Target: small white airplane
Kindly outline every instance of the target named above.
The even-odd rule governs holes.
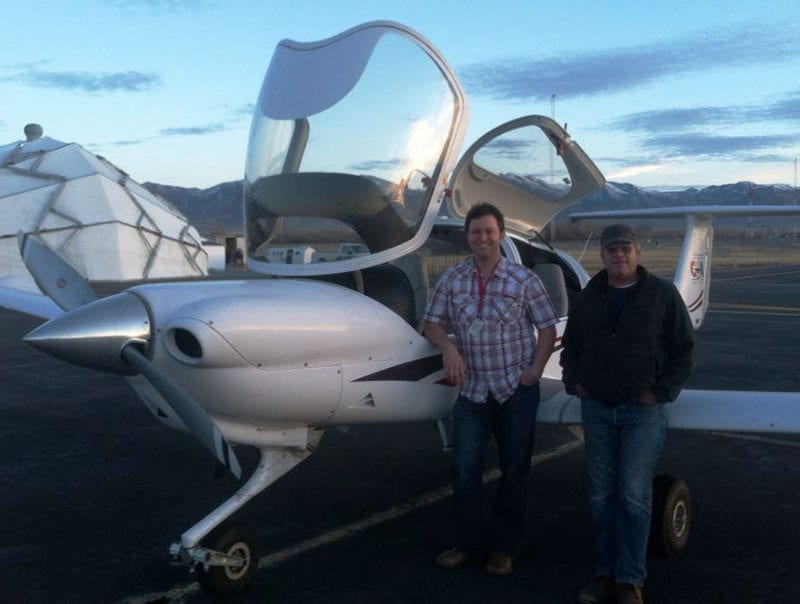
[[[20,251],[39,288],[27,288],[17,279],[0,280],[0,305],[49,319],[25,337],[26,342],[59,359],[125,377],[153,415],[167,427],[194,435],[234,476],[242,475],[234,447],[248,444],[260,450],[260,463],[242,488],[171,544],[171,556],[196,570],[201,586],[218,595],[241,591],[251,579],[258,562],[252,537],[234,530],[220,530],[228,517],[313,452],[325,428],[358,424],[435,421],[447,446],[445,423],[457,393],[444,379],[440,352],[417,329],[431,287],[442,270],[468,254],[462,219],[473,202],[488,200],[499,206],[507,218],[504,255],[535,270],[543,280],[564,326],[570,299],[590,278],[574,258],[542,241],[537,234],[557,212],[602,187],[605,178],[576,142],[553,120],[540,116],[526,116],[493,129],[457,158],[468,120],[468,102],[453,69],[427,40],[402,24],[372,21],[316,43],[281,42],[276,49],[256,103],[246,163],[245,213],[249,270],[281,278],[140,284],[100,300],[82,276],[31,234],[20,234]],[[672,428],[800,433],[799,393],[686,391],[669,408]],[[754,208],[708,208],[657,210],[646,215],[687,216],[687,234],[675,279],[697,328],[708,309],[714,214],[753,214]],[[690,522],[690,493],[682,481],[662,479],[657,495],[654,538],[666,552],[675,553],[687,544]],[[564,392],[556,353],[545,370],[538,421],[571,425],[580,423],[580,402]],[[797,207],[757,208],[761,214],[800,213]],[[642,212],[595,214],[595,216],[639,216]]]

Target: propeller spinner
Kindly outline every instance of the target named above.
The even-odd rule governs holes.
[[[125,292],[97,300],[87,280],[55,252],[33,237],[20,235],[19,240],[21,253],[29,270],[42,291],[68,312],[36,328],[24,338],[26,342],[48,354],[74,364],[105,372],[126,375],[142,374],[162,396],[174,412],[217,460],[237,477],[241,478],[241,467],[232,448],[205,410],[185,393],[181,387],[147,358],[146,349],[151,337],[151,322],[145,305],[133,293]]]

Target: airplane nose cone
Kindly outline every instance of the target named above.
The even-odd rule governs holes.
[[[126,292],[97,300],[41,325],[24,337],[24,341],[50,355],[74,364],[105,372],[127,375],[134,375],[138,371],[126,363],[121,356],[122,348],[132,340],[149,341],[151,329],[150,320],[144,305],[135,295]]]

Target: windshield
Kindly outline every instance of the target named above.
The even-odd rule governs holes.
[[[389,257],[370,258],[410,243],[420,231],[428,213],[432,222],[436,214],[427,210],[441,178],[442,167],[460,115],[460,93],[430,54],[402,32],[385,28],[347,32],[330,42],[292,48],[279,47],[265,79],[252,125],[245,178],[245,209],[248,263],[253,269],[276,274],[316,274],[361,268]]]

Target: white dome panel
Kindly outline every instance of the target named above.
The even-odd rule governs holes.
[[[60,148],[44,155],[38,167],[38,171],[50,174],[57,174],[68,179],[72,179],[98,173],[97,160],[88,158],[77,145],[72,144]]]
[[[67,242],[79,236],[81,227],[74,227],[69,229],[62,229],[57,231],[53,231],[45,233],[39,233],[38,236],[52,249],[60,253],[62,253]]]
[[[67,246],[62,252],[63,256],[81,273],[85,275],[89,280],[128,280],[141,278],[143,265],[138,261],[142,254],[136,247],[128,245],[123,255],[120,245],[124,246],[126,242],[121,242],[120,229],[128,229],[118,224],[103,224],[83,227],[75,238],[70,240]],[[124,256],[124,267],[121,263]]]
[[[14,152],[21,143],[23,141],[16,141],[16,142],[0,146],[0,166],[4,165],[8,159]]]
[[[5,162],[17,169],[29,170],[32,174],[21,174],[7,167],[0,167],[0,275],[27,273],[17,248],[16,232],[34,233],[90,280],[128,281],[154,277],[165,278],[206,274],[207,257],[200,246],[200,236],[172,206],[131,179],[110,162],[74,144],[68,144],[46,137],[29,142],[19,141],[0,147],[0,164]],[[186,245],[177,240],[186,229]]]
[[[0,199],[0,235],[16,235],[19,231],[30,232],[37,228],[39,217],[50,199],[57,191],[60,184],[23,192]]]
[[[19,253],[17,237],[0,237],[0,275],[4,276],[9,275],[20,275],[28,273],[26,269]]]
[[[86,150],[81,147],[77,147],[80,151],[87,159],[87,160],[92,162],[97,172],[107,177],[111,180],[118,183],[124,176],[124,173],[106,159],[95,155]]]
[[[6,169],[0,169],[0,199],[22,192],[49,186],[63,182],[56,179],[18,173],[12,170]]]
[[[179,218],[180,220],[185,221],[185,218],[167,201],[163,198],[151,192],[138,183],[132,180],[128,180],[126,183],[126,187],[140,200],[144,200],[148,203],[150,203],[163,209],[169,213]]]
[[[83,232],[82,228],[41,233],[38,236],[50,247],[54,250],[80,273],[90,279],[92,278],[92,265],[94,261],[91,254],[86,250],[86,246],[82,243],[81,239]]]
[[[42,137],[30,142],[20,141],[22,144],[20,149],[17,153],[18,156],[26,156],[32,153],[42,153],[49,152],[67,145],[68,144],[49,137]]]
[[[172,277],[176,275],[200,275],[197,268],[193,267],[187,258],[180,243],[176,241],[164,239],[159,248],[157,256],[149,272],[149,278],[165,278]],[[207,256],[205,252],[201,252],[196,257],[195,262],[204,268],[207,263]],[[195,258],[196,249],[189,247],[190,257]]]
[[[17,162],[11,161],[7,166],[18,169],[29,170],[33,170],[38,161],[41,156],[35,155],[27,158]]]
[[[186,225],[185,221],[181,220],[173,214],[159,207],[150,204],[146,205],[143,204],[148,214],[158,225],[160,231],[163,235],[174,239],[178,239],[183,229]]]
[[[135,224],[141,214],[124,190],[107,178],[99,174],[89,176],[67,182],[55,205],[55,207],[76,218],[83,224],[88,225],[101,222],[118,221]]]
[[[52,212],[48,212],[39,226],[38,230],[49,230],[80,227],[81,225],[74,221]]]
[[[164,239],[160,235],[146,230],[141,230],[140,232],[143,237],[149,245],[151,249],[154,249],[158,243],[159,239]]]

